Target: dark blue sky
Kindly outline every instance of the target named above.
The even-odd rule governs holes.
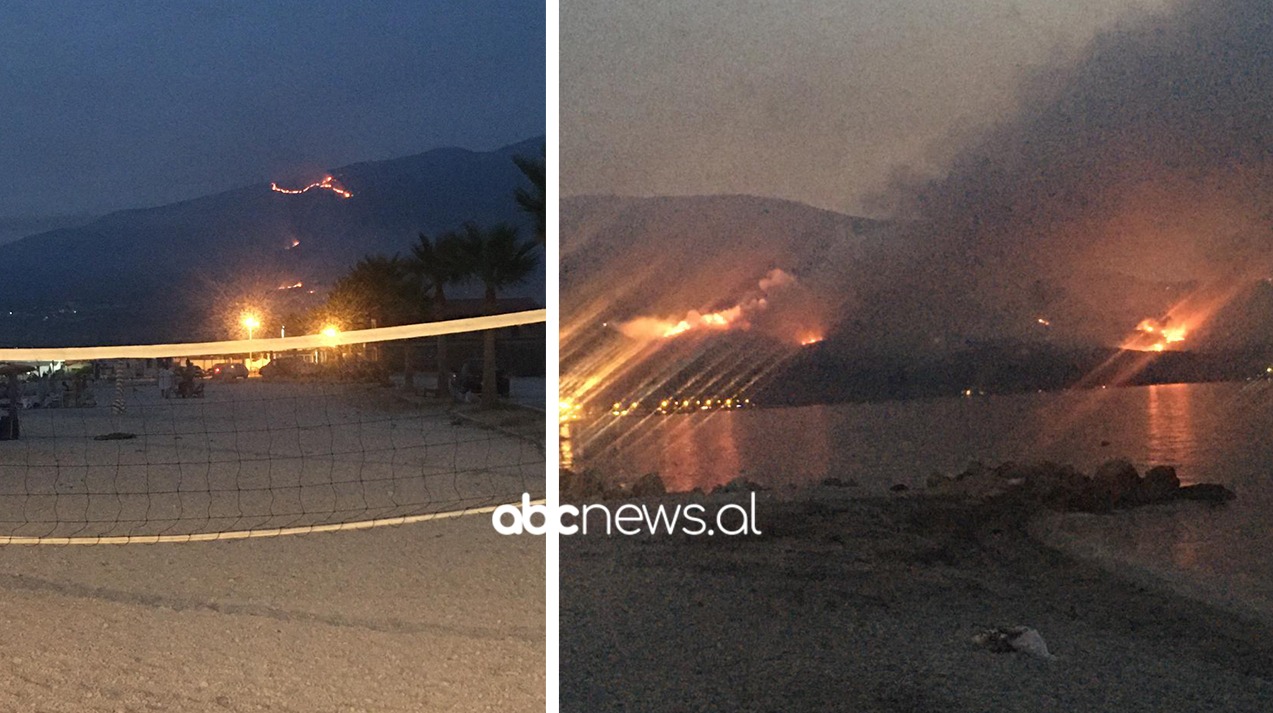
[[[489,149],[545,133],[545,22],[542,2],[331,1],[281,2],[50,2],[43,0],[0,3],[0,217],[90,212],[167,203],[257,181],[289,179],[350,162],[408,155],[444,145]]]

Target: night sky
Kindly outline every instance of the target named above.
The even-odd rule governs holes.
[[[0,4],[0,233],[16,217],[94,213],[173,202],[253,182],[293,179],[346,163],[408,155],[443,146],[490,149],[545,133],[545,24],[543,3],[311,0],[304,2],[197,2],[94,3],[39,1]]]
[[[562,194],[678,195],[736,193],[785,198],[855,214],[872,213],[872,195],[898,171],[934,172],[966,144],[966,134],[1010,112],[1021,81],[1039,69],[1074,58],[1097,33],[1175,3],[1170,0],[972,0],[965,2],[898,0],[703,1],[659,0],[639,3],[562,0]]]

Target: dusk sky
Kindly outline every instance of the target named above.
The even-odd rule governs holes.
[[[562,195],[608,193],[630,195],[741,193],[793,199],[836,210],[870,213],[871,196],[897,169],[933,170],[964,145],[958,138],[1009,111],[1019,83],[1039,69],[1073,58],[1101,30],[1171,5],[1170,0],[975,0],[953,4],[931,0],[828,0],[792,2],[654,0],[638,3],[562,0],[561,85]]]
[[[0,219],[19,216],[99,212],[173,202],[255,182],[291,179],[351,162],[398,157],[444,146],[491,149],[545,133],[545,17],[543,3],[312,0],[305,2],[167,2],[161,3],[5,2],[0,9]]]

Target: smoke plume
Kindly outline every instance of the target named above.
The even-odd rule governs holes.
[[[1273,3],[1268,0],[1192,0],[1170,12],[1116,27],[1099,36],[1075,64],[1039,73],[1021,89],[1016,113],[993,125],[961,151],[941,179],[896,181],[882,196],[895,216],[905,220],[894,243],[898,255],[859,291],[868,298],[857,321],[897,333],[932,344],[993,336],[1026,336],[1043,316],[1061,333],[1109,342],[1147,315],[1166,314],[1183,298],[1214,306],[1241,283],[1270,275],[1273,261]],[[1193,285],[1188,296],[1171,291],[1179,284]]]

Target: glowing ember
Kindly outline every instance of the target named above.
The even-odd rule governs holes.
[[[295,289],[303,287],[303,283],[299,281],[293,284],[288,284],[282,285],[276,288],[278,290],[288,290]]]
[[[329,190],[343,198],[351,198],[353,194],[348,191],[331,175],[326,175],[321,181],[312,183],[300,189],[289,189],[280,187],[277,183],[271,182],[271,190],[277,192],[291,195],[302,194],[314,189]],[[293,248],[297,244],[294,240]]]
[[[822,334],[804,333],[800,337],[800,344],[803,346],[808,346],[822,342],[824,338]]]
[[[1040,325],[1047,327],[1051,326],[1051,322],[1044,318],[1040,317],[1035,321]]]
[[[286,249],[292,249],[297,247],[300,245],[300,241],[297,239],[292,239],[290,244],[288,248]]]

